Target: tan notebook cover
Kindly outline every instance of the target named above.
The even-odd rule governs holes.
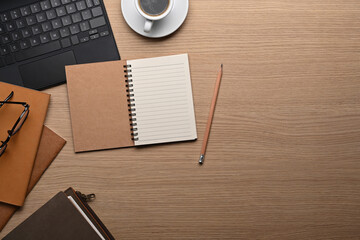
[[[34,166],[29,184],[27,191],[28,195],[39,180],[42,175],[56,157],[63,147],[65,145],[66,141],[58,135],[48,128],[44,126],[37,155],[34,164]],[[19,207],[11,205],[4,203],[0,203],[0,231],[2,230],[11,217]]]
[[[134,142],[132,141],[129,116],[124,68],[125,61],[115,61],[103,63],[66,66],[67,85],[70,108],[75,152],[134,146]]]
[[[3,202],[19,206],[23,205],[25,198],[32,171],[42,132],[43,126],[47,111],[50,98],[49,94],[44,93],[5,83],[0,82],[0,98],[2,102],[13,90],[15,95],[9,101],[14,101],[27,102],[30,106],[30,111],[27,119],[20,131],[14,136],[11,139],[4,154],[0,158],[0,202]],[[7,137],[7,131],[12,128],[15,123],[24,109],[21,105],[4,104],[0,109],[0,117],[1,121],[0,128],[0,140],[4,141]]]

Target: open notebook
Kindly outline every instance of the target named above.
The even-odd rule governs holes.
[[[188,54],[133,60],[128,60],[67,66],[66,71],[68,92],[75,149],[75,152],[153,144],[178,141],[193,140],[197,138],[196,126],[192,93]]]

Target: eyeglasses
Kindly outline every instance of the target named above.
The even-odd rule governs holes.
[[[14,102],[8,101],[13,97],[14,93],[13,90],[8,97],[3,101],[0,101],[0,108],[5,104],[17,104],[21,105],[25,108],[18,119],[15,123],[11,130],[7,130],[8,136],[5,141],[1,141],[0,150],[0,157],[2,156],[5,151],[7,147],[7,145],[11,138],[13,136],[20,130],[27,118],[29,114],[29,110],[30,106],[25,102]]]

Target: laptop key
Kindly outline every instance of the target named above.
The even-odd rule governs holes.
[[[47,0],[40,2],[41,8],[43,10],[47,10],[51,8],[50,2]]]
[[[77,36],[76,35],[71,37],[71,41],[73,45],[77,45],[79,42],[79,40]]]
[[[32,37],[28,40],[30,40],[30,45],[32,46],[36,46],[40,44],[40,38],[37,36],[33,37]]]
[[[91,10],[94,17],[97,17],[103,15],[103,13],[101,7],[101,6],[97,7],[96,7]]]
[[[31,33],[29,29],[27,28],[23,29],[21,31],[23,38],[27,38],[27,37],[31,36]]]
[[[7,46],[0,46],[0,55],[4,56],[5,55],[9,53],[10,52]]]
[[[36,18],[39,23],[44,22],[42,21],[46,21],[46,14],[43,12],[36,14]]]
[[[61,0],[62,4],[65,4],[63,5],[70,3],[72,1],[70,0]]]
[[[93,0],[95,6],[100,5],[100,0]]]
[[[38,56],[55,51],[61,49],[60,42],[58,41],[53,41],[39,46],[18,52],[15,55],[15,57],[17,61],[21,61]]]
[[[62,27],[62,24],[60,19],[56,19],[52,20],[52,25],[54,29],[56,29]]]
[[[60,34],[62,38],[66,37],[70,35],[70,32],[67,26],[66,28],[64,28],[60,29]]]
[[[76,1],[76,6],[78,11],[82,11],[82,10],[86,9],[86,5],[84,0],[81,1],[77,2]]]
[[[71,18],[72,17],[73,24],[74,23],[76,23],[81,21],[82,19],[80,13],[74,13],[76,14],[72,14]]]
[[[89,41],[89,37],[84,37],[80,39],[80,41],[81,43]]]
[[[10,23],[6,23],[6,27],[8,32],[15,30],[16,27],[14,23],[12,22],[8,22]]]
[[[15,31],[11,33],[12,40],[15,41],[19,40],[21,37],[19,33]]]
[[[50,32],[50,36],[51,40],[56,40],[60,38],[59,30],[58,32],[57,30],[55,31]]]
[[[14,10],[10,11],[11,18],[14,20],[20,18],[21,16],[20,11],[18,10]]]
[[[61,4],[60,0],[51,0],[51,6],[54,8],[60,6]]]
[[[47,33],[45,34],[40,35],[40,39],[41,43],[46,43],[50,41],[50,35]]]
[[[92,39],[96,39],[99,38],[99,34],[93,34],[95,35],[91,35],[90,38],[90,39],[94,40]]]
[[[101,32],[100,35],[102,37],[109,35],[109,31],[103,31],[105,32]]]
[[[18,19],[17,21],[16,19],[16,24],[17,28],[22,28],[26,26],[26,23],[24,19]]]
[[[67,26],[71,24],[72,23],[71,18],[69,15],[61,18],[63,26]]]
[[[91,19],[90,22],[91,28],[96,28],[102,26],[106,24],[105,19],[104,17],[97,17],[99,18]]]
[[[95,34],[98,33],[97,29],[94,29],[89,31],[89,35]]]
[[[42,24],[42,28],[43,32],[47,32],[53,29],[52,28],[52,27],[50,22],[46,22]]]
[[[65,38],[61,40],[61,44],[63,48],[70,47],[71,45],[70,39],[69,38]]]
[[[10,47],[10,51],[13,52],[17,52],[20,48],[19,44],[18,43],[14,43],[9,45]]]
[[[27,18],[26,16],[26,21],[29,26],[30,26],[37,23],[36,21],[36,17],[34,16],[28,16]]]
[[[27,39],[20,41],[20,48],[22,49],[26,49],[30,47],[30,43],[28,39]]]
[[[33,35],[36,35],[41,33],[42,31],[40,25],[36,25],[31,28],[32,30]]]
[[[90,10],[86,10],[82,12],[81,13],[84,20],[90,19],[92,16]]]
[[[58,17],[60,17],[66,15],[66,11],[64,6],[56,8],[56,12]]]
[[[10,41],[10,36],[8,35],[3,35],[1,38],[1,42],[4,44],[6,44],[10,42],[11,40]]]
[[[47,10],[46,15],[48,20],[50,20],[56,18],[57,14],[56,16],[56,13],[54,9],[52,9],[48,11]]]
[[[86,22],[81,22],[80,24],[80,28],[82,32],[86,31],[90,29],[90,25],[89,25],[88,21],[84,21]]]
[[[31,11],[33,14],[41,11],[41,8],[39,3],[36,3],[31,5],[30,6]]]
[[[73,3],[66,5],[66,9],[68,14],[70,14],[76,12],[76,8],[74,3]]]
[[[31,12],[30,7],[26,6],[27,7],[21,7],[20,10],[21,14],[23,17],[29,15],[30,15]]]
[[[75,25],[70,26],[70,31],[72,35],[75,34],[79,33],[80,31],[79,25],[77,24],[73,24]]]
[[[10,20],[10,18],[8,14],[7,13],[3,13],[1,14],[0,15],[0,19],[2,22],[6,22]]]
[[[93,7],[93,4],[92,0],[86,0],[86,3],[88,8]]]

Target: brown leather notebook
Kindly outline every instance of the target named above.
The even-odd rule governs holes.
[[[195,140],[197,136],[191,82],[188,54],[142,59],[96,63],[66,66],[67,85],[71,116],[75,152],[145,145],[180,141]]]
[[[65,145],[66,141],[58,135],[48,128],[44,126],[37,155],[35,161],[29,185],[27,190],[27,194],[31,193],[30,192],[39,180],[42,175],[56,157],[63,147]],[[11,217],[19,207],[17,206],[4,203],[0,203],[0,231],[2,230]]]
[[[84,197],[80,192],[76,192],[71,188],[70,188],[64,192],[60,192],[34,213],[11,232],[2,239],[7,240],[22,240],[31,239],[42,240],[73,239],[96,240],[110,240],[114,239],[111,234],[86,202]]]
[[[8,144],[6,151],[0,158],[0,202],[4,202],[12,205],[22,206],[26,195],[34,162],[38,148],[47,111],[50,98],[49,94],[1,82],[0,83],[0,97],[1,101],[5,100],[13,90],[14,94],[10,101],[25,102],[30,105],[30,111],[26,121],[18,133],[12,137]],[[6,104],[0,108],[0,140],[3,141],[8,137],[7,131],[11,129],[24,109],[22,105]]]

